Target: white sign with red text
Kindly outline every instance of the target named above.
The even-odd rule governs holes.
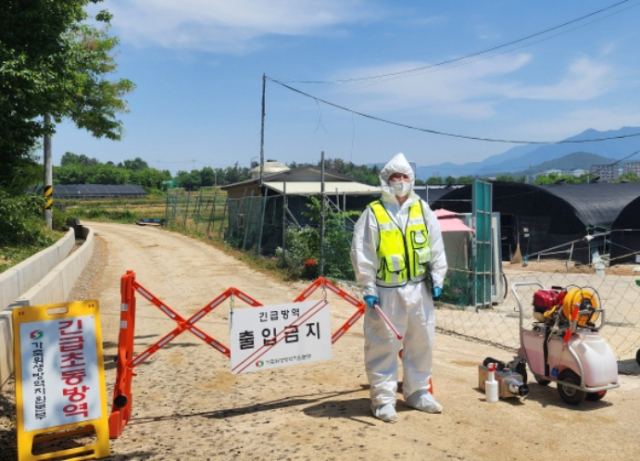
[[[331,334],[329,303],[325,300],[320,300],[252,308],[234,309],[230,317],[231,365],[231,372],[235,374],[315,362],[332,359]]]
[[[20,355],[21,359],[24,430],[31,431],[102,418],[102,409],[99,368],[96,347],[95,317],[91,315],[52,320],[20,323]]]

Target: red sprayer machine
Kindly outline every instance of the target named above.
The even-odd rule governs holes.
[[[619,387],[617,359],[606,340],[599,333],[605,322],[605,312],[601,307],[599,296],[594,289],[570,286],[566,288],[554,287],[547,289],[538,282],[521,282],[513,284],[512,288],[519,310],[520,332],[520,347],[517,358],[508,366],[525,374],[524,380],[526,384],[526,372],[524,362],[528,365],[538,384],[547,385],[551,382],[556,382],[560,397],[568,404],[577,405],[585,399],[597,401],[603,398],[608,390]],[[517,292],[518,286],[540,286],[533,296],[533,313],[534,321],[530,330],[525,328],[522,302]]]

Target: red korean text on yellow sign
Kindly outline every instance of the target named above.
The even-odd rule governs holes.
[[[14,351],[18,453],[18,461],[58,459],[73,460],[98,459],[110,456],[106,391],[98,300],[15,308],[12,313],[14,340]],[[39,450],[37,455],[33,454],[34,440],[46,448],[49,440],[95,434],[94,442],[86,445],[46,452]]]

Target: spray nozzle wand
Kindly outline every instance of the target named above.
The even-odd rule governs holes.
[[[404,336],[402,336],[384,313],[380,307],[378,303],[374,303],[373,306],[374,308],[378,313],[391,330],[396,336],[398,340],[402,340]]]

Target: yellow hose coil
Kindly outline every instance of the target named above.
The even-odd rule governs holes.
[[[598,309],[598,303],[596,295],[590,291],[585,289],[576,288],[569,290],[564,299],[562,306],[562,311],[565,317],[570,320],[571,319],[572,307],[575,305],[580,305],[583,300],[589,300],[594,309]],[[597,312],[591,312],[588,314],[577,315],[577,325],[584,328],[589,328],[588,322],[593,324],[597,320],[598,314]]]

